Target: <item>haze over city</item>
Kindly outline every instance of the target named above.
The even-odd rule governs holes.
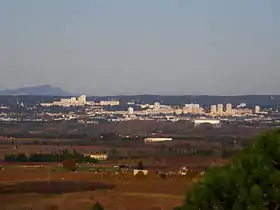
[[[220,0],[212,1],[183,0],[171,1],[166,0],[156,1],[143,0],[139,1],[119,0],[120,1],[53,0],[43,1],[31,0],[19,1],[0,0],[0,89],[47,84],[60,87],[69,92],[94,95],[137,94],[197,94],[226,95],[249,94],[280,94],[280,64],[279,60],[280,50],[280,1],[246,0],[224,1]]]

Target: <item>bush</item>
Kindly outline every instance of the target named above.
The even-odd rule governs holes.
[[[104,209],[100,203],[98,202],[97,202],[92,206],[91,210],[104,210]]]
[[[230,209],[234,210],[245,209],[272,210],[279,209],[280,199],[280,130],[262,133],[251,145],[233,159],[232,163],[224,166],[214,168],[206,173],[201,181],[195,184],[193,190],[187,194],[184,205],[179,209],[183,210],[192,210],[196,209],[205,210],[211,209],[224,210]]]
[[[159,177],[162,179],[167,179],[167,175],[164,173],[159,173]]]
[[[140,161],[137,166],[137,169],[140,170],[144,170],[144,167],[142,161]]]
[[[16,157],[16,161],[19,162],[27,162],[28,161],[28,157],[24,154],[18,154]]]
[[[63,150],[63,151],[59,153],[49,154],[43,154],[37,153],[31,154],[28,156],[24,155],[26,154],[10,155],[5,155],[4,159],[8,162],[61,162],[66,159],[74,159],[79,163],[98,163],[98,160],[94,158],[89,157],[79,153],[78,154],[75,150],[73,153],[69,153],[67,150]]]
[[[63,167],[68,170],[75,171],[77,170],[77,165],[76,160],[72,159],[66,159],[68,160],[64,160],[62,163]]]

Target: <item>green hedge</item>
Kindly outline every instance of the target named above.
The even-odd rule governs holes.
[[[5,155],[5,158],[4,156],[5,161],[10,162],[60,162],[66,159],[74,159],[79,163],[98,163],[98,160],[94,158],[92,158],[76,152],[70,153],[66,150],[65,150],[60,153],[48,154],[46,154],[36,153],[28,155],[24,154],[20,154],[14,155],[15,154]]]

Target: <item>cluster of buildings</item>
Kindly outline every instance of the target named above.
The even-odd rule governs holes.
[[[223,104],[219,104],[211,105],[210,110],[205,109],[198,104],[190,103],[192,104],[186,104],[182,107],[165,105],[156,102],[153,104],[136,104],[133,102],[128,102],[127,105],[128,106],[127,111],[117,111],[114,113],[118,114],[131,116],[134,115],[155,115],[159,114],[190,115],[208,115],[214,117],[232,116],[247,115],[266,113],[261,112],[260,106],[255,106],[255,110],[247,109],[245,104],[241,104],[234,108],[231,103]],[[72,106],[77,107],[88,106],[97,107],[120,106],[120,100],[103,100],[98,102],[92,101],[87,101],[85,95],[78,96],[80,97],[63,98],[59,101],[54,101],[50,103],[41,103],[41,106],[48,107],[55,106],[66,107],[70,107]],[[105,109],[103,110],[102,108],[95,112],[107,113]],[[135,106],[140,107],[136,112]],[[108,114],[112,114],[111,110]]]
[[[224,104],[211,105],[210,110],[206,109],[205,109],[198,104],[186,104],[182,107],[176,107],[178,106],[172,107],[173,106],[162,105],[158,102],[156,102],[152,105],[148,104],[144,105],[140,105],[141,108],[149,108],[142,110],[138,111],[134,111],[133,107],[128,107],[127,114],[130,115],[144,115],[151,114],[149,115],[158,114],[163,114],[186,115],[204,115],[214,117],[219,117],[242,116],[248,116],[258,114],[267,114],[267,112],[262,112],[260,106],[255,106],[254,110],[244,107],[239,107],[233,108],[232,104],[228,103],[224,106]]]
[[[64,107],[79,106],[83,106],[87,104],[86,97],[85,95],[82,95],[76,98],[76,97],[67,98],[63,98],[59,101],[54,101],[51,103],[41,103],[41,106],[59,106]]]
[[[98,123],[101,121],[108,121],[113,122],[135,120],[146,120],[169,121],[188,120],[192,120],[196,126],[205,123],[209,123],[215,125],[219,125],[221,120],[239,118],[240,117],[264,119],[263,116],[268,116],[268,113],[261,109],[261,107],[257,105],[252,109],[247,108],[245,104],[240,104],[236,107],[229,103],[223,104],[214,104],[208,107],[204,107],[197,103],[193,103],[182,105],[168,105],[157,102],[150,104],[137,103],[132,101],[126,103],[111,99],[112,100],[88,101],[85,95],[80,95],[82,96],[67,98],[63,98],[59,100],[48,103],[41,103],[41,107],[72,107],[83,108],[83,112],[77,112],[74,110],[65,112],[57,113],[57,111],[52,112],[51,109],[44,109],[40,112],[37,112],[36,119],[34,117],[33,121],[38,120],[44,121],[45,120],[77,120],[78,122],[93,123]],[[4,113],[0,113],[0,120],[5,121],[20,120],[16,114],[13,119],[10,119],[13,115],[2,112]]]
[[[88,105],[89,106],[116,106],[120,105],[120,102],[117,100],[103,100],[99,102],[89,101],[86,100],[86,96],[84,95],[82,95],[78,97],[64,98],[63,98],[59,101],[54,101],[50,103],[42,103],[39,105],[46,107],[56,106],[65,107],[80,107]]]
[[[261,107],[257,105],[255,106],[254,110],[247,108],[246,109],[246,104],[241,104],[239,105],[235,108],[232,107],[232,104],[228,103],[227,103],[225,107],[225,109],[223,104],[211,105],[210,114],[210,115],[215,116],[241,116],[243,115],[248,116],[256,114],[268,114],[267,112],[263,111],[261,111]]]
[[[128,105],[127,111],[120,111],[116,114],[139,115],[146,115],[167,114],[171,114],[180,115],[184,114],[197,115],[224,116],[230,116],[251,114],[255,113],[257,114],[262,113],[260,106],[256,106],[254,110],[246,109],[246,104],[241,104],[234,108],[231,103],[223,104],[219,104],[211,105],[210,109],[205,109],[198,104],[193,103],[189,104],[185,104],[183,107],[166,105],[160,104],[158,101],[153,104],[136,104],[133,102],[127,102],[127,107]],[[54,101],[50,103],[41,103],[41,106],[49,107],[54,106],[68,107],[75,106],[103,107],[114,106],[120,106],[120,100],[102,100],[98,102],[92,101],[87,101],[85,95],[78,96],[80,97],[63,98],[59,101]],[[139,107],[136,112],[135,107]],[[105,107],[103,112],[106,113]],[[100,108],[99,111],[103,111]]]

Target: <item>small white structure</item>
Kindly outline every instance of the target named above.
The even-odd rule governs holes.
[[[179,175],[187,175],[187,174],[189,171],[190,170],[186,167],[181,167],[179,171]]]
[[[133,115],[134,111],[133,107],[129,107],[128,109],[128,113],[129,115]]]
[[[107,160],[108,158],[108,154],[88,154],[86,155],[85,156],[91,157],[89,158],[93,158],[97,160]]]
[[[100,101],[99,104],[101,106],[119,106],[120,105],[120,101],[116,100],[103,100],[105,101]]]
[[[149,174],[148,173],[148,170],[142,170],[134,169],[133,172],[134,177],[135,176],[140,172],[141,172],[145,175]]]
[[[222,122],[220,120],[216,119],[195,119],[194,122],[195,126],[197,126],[201,124],[207,124],[218,125]]]
[[[155,102],[154,105],[154,110],[159,110],[160,108],[160,103],[159,102]]]
[[[261,110],[260,106],[256,105],[255,107],[255,111],[253,111],[257,114],[260,113]]]
[[[173,139],[171,138],[145,138],[144,141],[146,143],[159,142],[170,141]]]

